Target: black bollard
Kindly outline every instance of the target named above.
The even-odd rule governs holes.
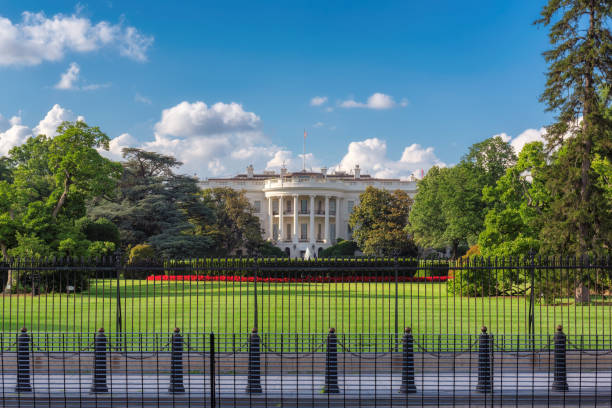
[[[171,374],[169,388],[169,393],[184,393],[185,391],[183,380],[183,355],[184,341],[179,328],[175,328],[172,336],[171,367]]]
[[[557,325],[557,331],[554,336],[554,380],[552,384],[552,390],[565,392],[569,390],[567,379],[566,356],[566,336],[563,332],[562,325]]]
[[[104,393],[108,392],[107,381],[106,377],[107,371],[107,358],[106,354],[107,350],[107,339],[104,333],[104,329],[101,327],[95,337],[94,344],[94,361],[92,385],[91,384],[90,392],[95,393]]]
[[[415,373],[413,347],[414,342],[410,327],[406,327],[402,342],[403,349],[402,360],[402,383],[399,392],[405,394],[412,393],[416,393],[417,391],[415,384]]]
[[[482,332],[479,339],[478,377],[478,383],[476,388],[477,392],[486,393],[492,392],[493,388],[492,353],[492,335],[487,334],[487,329],[484,325],[481,329]]]
[[[257,332],[257,328],[253,328],[250,336],[249,337],[249,345],[248,368],[248,382],[246,390],[247,393],[262,393],[261,380],[261,366],[260,343],[260,338]]]
[[[30,361],[29,357],[30,347],[30,337],[27,333],[27,329],[23,327],[20,334],[17,337],[17,382],[15,390],[17,392],[31,392],[32,388],[30,382]]]
[[[323,389],[323,393],[339,393],[338,380],[338,367],[337,344],[337,336],[334,328],[330,328],[327,338],[326,367],[325,365],[325,384]]]

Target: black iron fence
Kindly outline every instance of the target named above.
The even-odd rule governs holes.
[[[0,264],[0,400],[3,406],[255,406],[356,406],[489,405],[608,406],[612,401],[612,267],[609,259],[578,258],[478,259],[456,262],[393,258],[330,259],[326,260],[249,259],[153,260],[130,265],[112,257],[95,260],[16,260]]]
[[[589,336],[567,336],[559,326],[553,334],[536,336],[537,351],[524,351],[533,338],[523,335],[496,335],[483,327],[479,334],[465,335],[419,334],[405,328],[397,349],[394,335],[337,333],[334,328],[323,334],[290,333],[275,334],[271,333],[183,333],[177,328],[171,333],[63,333],[30,333],[26,330],[4,335],[1,340],[0,369],[2,406],[82,406],[169,405],[202,407],[229,406],[377,406],[467,405],[482,406],[489,405],[608,406],[612,397],[612,346],[608,341],[603,350],[586,351],[585,345],[598,341]]]
[[[307,261],[300,260],[236,258],[232,259],[154,260],[134,264],[124,263],[117,256],[95,260],[16,260],[0,264],[0,332],[14,332],[24,326],[36,332],[91,332],[102,326],[109,332],[168,332],[178,326],[189,332],[245,333],[255,326],[262,332],[310,333],[324,332],[331,326],[344,333],[363,333],[398,334],[409,325],[418,333],[469,334],[484,324],[497,334],[538,336],[550,334],[561,323],[571,335],[598,336],[603,339],[612,337],[612,266],[609,258],[579,258],[475,259],[454,262],[393,258],[334,259]]]

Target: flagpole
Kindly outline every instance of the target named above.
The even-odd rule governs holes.
[[[306,135],[306,131],[304,128],[304,132],[303,149],[303,171],[305,171],[305,145]]]

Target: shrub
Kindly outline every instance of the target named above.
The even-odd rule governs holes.
[[[321,256],[322,258],[354,256],[355,253],[358,249],[356,242],[348,240],[343,240],[339,238],[337,243],[329,247],[322,251]]]
[[[145,244],[139,244],[132,247],[129,254],[128,263],[124,271],[124,277],[130,279],[144,279],[151,273],[146,266],[157,267],[162,265],[161,261],[157,259],[155,250],[151,245]]]

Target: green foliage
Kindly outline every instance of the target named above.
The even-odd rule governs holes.
[[[116,196],[96,200],[90,207],[88,213],[94,219],[108,219],[118,226],[121,243],[125,248],[145,242],[153,246],[159,256],[170,258],[189,257],[200,257],[207,254],[213,242],[212,238],[201,232],[200,225],[209,223],[212,218],[212,210],[200,199],[197,179],[191,177],[175,174],[173,170],[181,164],[173,157],[133,148],[124,149],[123,173]],[[116,242],[105,236],[105,240]]]
[[[359,248],[355,242],[351,240],[343,240],[339,238],[337,243],[323,250],[321,254],[321,258],[347,257],[352,257]]]
[[[215,253],[223,257],[233,253],[237,250],[244,248],[248,254],[252,254],[262,245],[262,231],[258,217],[254,215],[252,207],[243,191],[237,191],[230,188],[214,188],[202,191],[203,202],[213,211],[213,221],[208,224],[198,224],[203,234],[212,238],[215,243]]]
[[[281,249],[276,246],[270,242],[263,240],[257,250],[258,256],[266,258],[283,258],[287,257],[286,253]]]
[[[86,217],[80,218],[82,219],[77,220],[75,225],[77,230],[85,235],[86,239],[90,241],[111,242],[118,246],[120,242],[120,235],[119,230],[116,225],[106,218],[100,218],[95,221]]]
[[[413,236],[416,243],[424,247],[438,248],[448,246],[452,247],[453,258],[458,257],[460,246],[475,244],[483,227],[485,215],[490,204],[482,199],[483,188],[494,186],[498,178],[502,176],[507,168],[515,163],[516,159],[511,146],[499,137],[494,137],[472,145],[459,164],[451,168],[443,168],[433,167],[423,179],[419,181],[417,194],[410,213],[410,223],[407,229]]]
[[[139,264],[149,262],[156,258],[156,252],[154,248],[150,245],[146,244],[139,244],[131,248],[129,254],[129,263],[134,264]]]
[[[544,249],[548,251],[564,254],[591,253],[595,254],[608,252],[612,245],[612,204],[606,195],[606,188],[600,181],[600,175],[597,171],[599,158],[612,158],[612,117],[610,107],[609,87],[612,82],[612,65],[610,54],[612,47],[612,35],[609,28],[611,9],[609,0],[580,1],[576,0],[550,0],[544,7],[536,24],[549,27],[549,37],[552,48],[543,54],[549,65],[545,90],[539,99],[547,105],[548,110],[556,113],[555,123],[547,127],[546,139],[552,158],[546,185],[551,194],[551,211],[541,233]]]
[[[349,220],[349,224],[353,230],[353,237],[359,248],[367,255],[390,256],[396,255],[405,256],[415,256],[417,251],[415,244],[405,231],[412,201],[405,191],[398,190],[392,193],[383,189],[379,189],[369,186],[360,196],[360,204],[354,208]]]

